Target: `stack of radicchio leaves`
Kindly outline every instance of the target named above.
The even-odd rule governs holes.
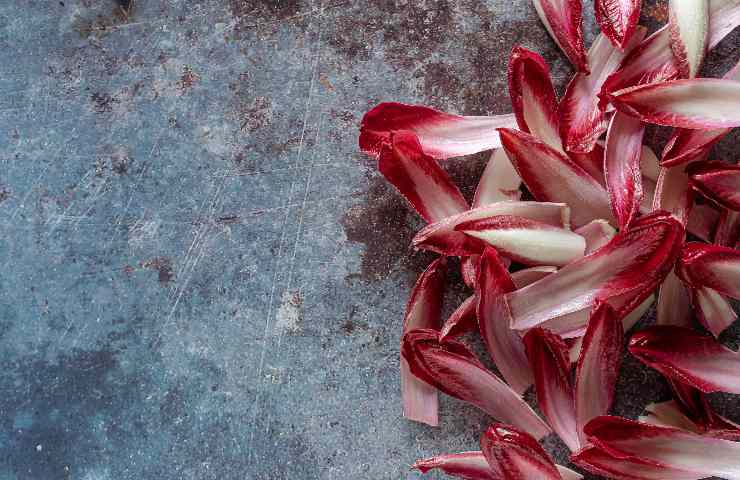
[[[521,46],[513,48],[507,71],[513,115],[459,116],[420,106],[384,102],[367,113],[361,123],[360,149],[377,158],[379,170],[428,224],[413,238],[413,247],[441,254],[418,279],[407,305],[401,347],[402,410],[408,419],[438,425],[438,390],[472,404],[497,420],[480,436],[480,451],[446,454],[418,461],[413,467],[425,472],[434,468],[463,479],[574,479],[582,476],[555,463],[537,441],[554,431],[570,449],[572,462],[587,471],[616,479],[696,479],[713,476],[740,480],[740,427],[714,412],[705,395],[713,391],[740,394],[740,354],[723,346],[715,338],[737,318],[727,298],[740,299],[740,166],[709,160],[712,146],[740,123],[740,63],[722,78],[696,78],[705,55],[740,23],[740,0],[670,0],[668,25],[646,38],[646,29],[638,25],[640,0],[595,0],[601,32],[587,52],[582,38],[581,0],[533,0],[544,25],[577,71],[559,102],[542,56]],[[657,298],[657,324],[631,334],[628,352],[666,377],[674,399],[648,406],[639,421],[609,415],[623,352],[624,335]],[[487,150],[493,150],[470,206],[439,162]],[[440,320],[448,257],[459,257],[463,281],[475,292],[442,324]],[[642,143],[647,123],[674,128],[660,159]],[[491,372],[458,337],[477,329],[501,377]],[[543,419],[521,397],[533,384]],[[520,201],[522,184],[536,201]]]

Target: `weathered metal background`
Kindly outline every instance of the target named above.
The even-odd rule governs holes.
[[[356,149],[357,126],[363,112],[381,100],[418,102],[469,115],[509,111],[505,72],[509,49],[518,42],[542,52],[560,89],[572,72],[538,20],[529,0],[127,0],[21,0],[0,2],[0,297],[0,479],[385,479],[418,478],[407,466],[420,456],[476,448],[479,433],[490,419],[456,400],[442,399],[441,429],[428,428],[401,419],[398,386],[398,346],[402,313],[409,288],[431,257],[409,251],[409,241],[420,222]],[[635,416],[648,401],[666,398],[667,390],[656,374],[628,359],[619,390],[619,412]],[[486,159],[482,155],[446,164],[469,196]],[[653,29],[666,19],[665,2],[647,1],[642,20]],[[713,62],[737,55],[738,34],[728,37],[711,57]],[[717,400],[718,408],[738,421],[738,402]],[[725,141],[718,156],[730,160],[737,137]],[[586,2],[589,40],[595,31],[590,2]],[[454,287],[450,304],[463,297],[462,287]],[[563,458],[565,449],[553,439],[548,444]]]

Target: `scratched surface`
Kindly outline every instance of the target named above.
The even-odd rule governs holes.
[[[550,64],[559,89],[572,72],[547,35],[528,0],[200,0],[27,0],[0,2],[0,256],[0,480],[51,479],[419,479],[407,466],[420,456],[476,448],[478,435],[490,419],[456,400],[442,398],[441,428],[434,429],[404,421],[399,415],[398,348],[402,311],[410,286],[431,257],[409,251],[408,242],[421,223],[356,150],[357,126],[363,112],[381,100],[418,102],[469,115],[509,111],[505,80],[507,53],[516,42],[539,50]],[[618,412],[635,417],[647,402],[666,398],[667,389],[655,373],[627,360],[621,381]],[[480,155],[446,164],[469,196],[486,157]],[[644,21],[653,28],[666,17],[663,2],[646,2]],[[736,51],[738,35],[731,35],[711,57],[719,62]],[[737,400],[716,398],[717,408],[738,421]],[[731,160],[736,136],[720,146],[719,157]],[[449,305],[466,295],[460,286],[452,287]],[[565,449],[552,438],[547,443],[562,461]],[[593,16],[587,5],[586,31],[593,37]],[[737,327],[726,338],[737,339]]]

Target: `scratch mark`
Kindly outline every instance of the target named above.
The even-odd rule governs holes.
[[[275,267],[268,302],[268,312],[266,318],[260,357],[256,380],[261,386],[264,382],[262,376],[268,346],[269,332],[274,311],[275,296],[279,271],[279,263],[283,256],[290,209],[286,209],[279,248],[275,263]],[[302,157],[305,136],[309,117],[312,98],[321,49],[321,39],[322,29],[321,14],[318,19],[319,24],[318,29],[319,35],[317,48],[310,75],[309,89],[305,104],[302,129],[294,166],[299,165]],[[256,420],[259,413],[260,403],[264,388],[259,388],[256,394],[252,409],[251,430],[248,444],[250,463],[254,457],[254,449],[250,448],[253,443],[256,430]],[[295,177],[291,183],[288,200],[291,204],[296,181]],[[314,19],[313,13],[322,11],[322,7],[315,11],[311,7],[310,14],[309,32]],[[270,424],[268,420],[267,426],[268,430]]]

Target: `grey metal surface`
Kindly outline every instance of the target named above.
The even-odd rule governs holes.
[[[356,149],[357,126],[363,112],[381,100],[418,102],[469,115],[509,111],[505,79],[508,50],[518,42],[536,49],[547,59],[560,89],[571,70],[548,37],[528,0],[200,0],[54,0],[0,1],[0,287],[0,479],[385,479],[418,478],[407,466],[421,456],[476,447],[478,435],[490,419],[455,399],[442,399],[441,428],[434,429],[404,421],[399,414],[398,351],[402,310],[410,287],[431,257],[409,251],[408,242],[420,223]],[[666,397],[666,389],[656,374],[628,360],[621,383],[619,412],[635,416],[646,402]],[[469,196],[486,157],[449,161],[449,168]],[[664,3],[646,2],[644,21],[653,27],[665,19]],[[738,35],[732,35],[711,58],[722,59],[736,51]],[[738,420],[737,402],[717,400],[721,410]],[[450,306],[465,294],[460,286],[450,293]],[[720,151],[730,160],[734,144],[726,141]],[[547,443],[563,458],[564,448],[553,440]],[[589,38],[595,29],[587,1]]]

